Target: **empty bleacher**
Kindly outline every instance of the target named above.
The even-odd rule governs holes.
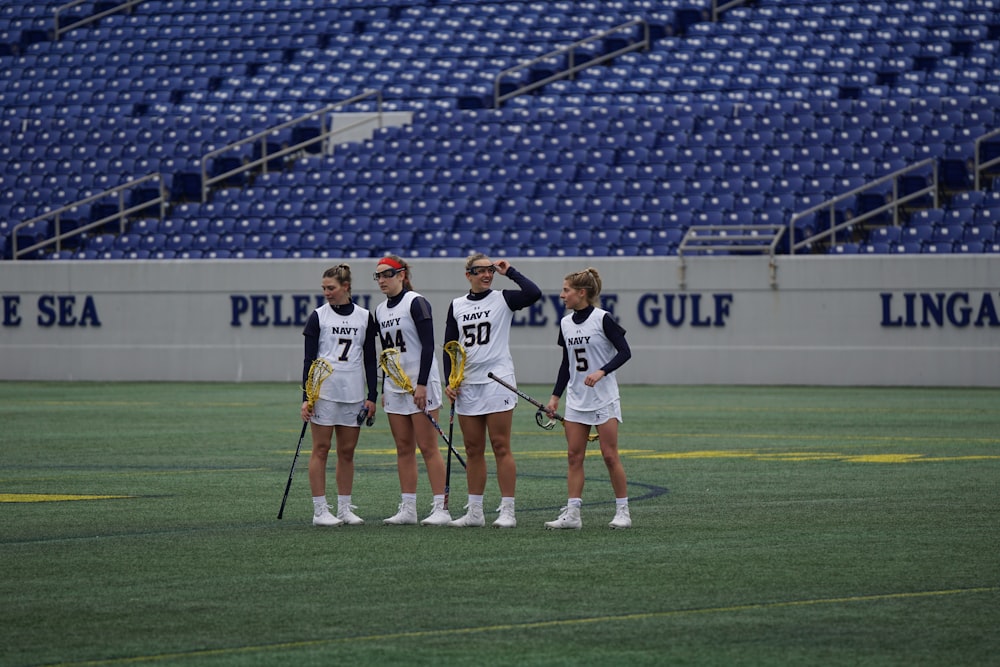
[[[691,225],[785,224],[797,213],[928,158],[935,160],[940,198],[910,202],[901,211],[870,216],[807,248],[811,253],[998,252],[999,169],[976,171],[975,164],[1000,157],[1000,137],[980,140],[998,127],[1000,101],[1000,4],[992,0],[922,0],[812,3],[766,0],[730,9],[710,22],[712,2],[399,2],[382,1],[168,0],[147,2],[50,39],[53,3],[12,2],[0,12],[0,186],[0,255],[11,257],[17,224],[152,173],[163,174],[170,199],[165,213],[151,209],[25,256],[61,259],[376,256],[389,250],[412,256],[452,257],[477,249],[496,255],[673,255]],[[200,201],[200,159],[206,153],[367,89],[379,89],[385,109],[414,112],[412,125],[381,128],[368,140],[284,160],[267,174],[250,173]],[[646,21],[652,45],[493,107],[495,76],[506,68],[636,18]],[[101,200],[59,217],[16,230],[19,248],[114,214],[121,202]],[[916,175],[893,191],[867,191],[837,205],[838,222],[869,213],[929,176]],[[788,235],[799,240],[817,230],[805,224]],[[257,157],[249,146],[228,167]],[[540,67],[524,74],[525,80],[553,73]],[[596,50],[618,47],[610,38]]]

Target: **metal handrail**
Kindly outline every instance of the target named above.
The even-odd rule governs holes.
[[[683,256],[685,249],[706,250],[743,250],[760,254],[767,252],[773,255],[778,243],[786,228],[783,224],[769,223],[760,225],[736,224],[723,224],[693,225],[689,226],[678,247],[678,256]]]
[[[119,220],[119,232],[125,232],[125,218],[155,205],[159,205],[159,220],[164,220],[168,201],[166,185],[162,175],[157,172],[109,189],[102,192],[71,203],[67,205],[15,225],[11,230],[12,248],[12,259],[17,260],[20,256],[48,246],[54,243],[57,251],[61,250],[62,241],[83,234],[115,220]],[[66,232],[61,231],[61,216],[82,206],[105,198],[117,194],[119,210],[111,215]],[[55,222],[54,236],[21,249],[18,248],[17,234],[18,230],[49,218],[54,218]],[[150,180],[159,180],[159,196],[132,207],[125,207],[125,191]]]
[[[494,79],[494,108],[500,108],[501,104],[508,99],[531,91],[558,80],[572,77],[578,72],[588,67],[602,63],[629,52],[639,50],[648,50],[650,46],[650,32],[648,23],[643,19],[637,18],[555,50],[499,72]],[[583,46],[602,39],[617,32],[621,32],[636,26],[641,26],[643,36],[641,40],[620,49],[598,56],[580,64],[575,63],[576,50]],[[500,93],[502,79],[538,63],[556,58],[567,55],[567,68],[545,78],[525,85],[505,94]]]
[[[1000,156],[985,162],[981,162],[981,146],[988,140],[996,136],[1000,135],[1000,129],[996,129],[978,137],[975,141],[974,150],[974,188],[979,191],[982,185],[981,180],[981,175],[985,173],[988,168],[995,166],[1000,166]]]
[[[679,262],[679,281],[681,288],[686,288],[686,268],[685,249],[730,251],[735,250],[768,255],[770,285],[775,288],[777,284],[776,278],[777,266],[775,260],[776,250],[786,229],[785,225],[773,223],[755,225],[739,224],[725,224],[691,225],[686,231],[677,250]],[[722,239],[726,241],[716,243]]]
[[[380,129],[383,125],[383,103],[381,90],[369,90],[351,98],[338,102],[259,132],[207,153],[200,159],[202,190],[202,202],[207,202],[210,186],[245,172],[261,167],[263,173],[267,173],[267,166],[270,161],[301,151],[314,144],[326,141],[338,134],[371,122],[371,116],[333,130],[332,120],[328,129],[326,125],[326,115],[343,107],[374,96],[377,100],[377,110],[375,114]],[[320,118],[320,133],[316,136],[269,154],[267,148],[267,138],[275,133],[316,118]],[[207,176],[209,161],[217,156],[257,141],[261,141],[261,157],[244,163],[236,168],[211,177]]]
[[[850,191],[832,198],[810,208],[792,215],[787,224],[790,240],[788,253],[794,255],[796,250],[831,236],[838,231],[852,226],[889,210],[893,212],[893,222],[896,227],[900,224],[899,207],[908,202],[928,195],[932,195],[934,207],[939,207],[938,163],[936,158],[927,158],[919,162],[891,173]],[[893,185],[892,198],[884,205],[860,215],[852,217],[838,224],[834,224],[836,212],[836,205],[863,192],[890,181]],[[822,232],[817,233],[796,243],[794,239],[794,230],[796,222],[825,209],[829,209],[831,226]],[[932,167],[932,183],[901,198],[898,195],[898,178],[910,172],[918,170],[928,166]]]
[[[116,13],[124,9],[131,10],[133,6],[140,4],[143,0],[127,0],[116,6],[93,15],[91,15],[65,26],[60,27],[60,14],[84,3],[87,0],[73,0],[54,9],[54,20],[53,39],[57,42],[63,33],[99,20],[105,17]]]

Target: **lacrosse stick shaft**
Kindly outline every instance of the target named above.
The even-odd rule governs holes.
[[[415,394],[415,389],[410,379],[399,364],[398,360],[399,352],[394,348],[386,348],[380,356],[379,363],[384,373],[399,387],[411,395]],[[422,410],[423,414],[428,418],[438,433],[446,442],[450,452],[454,453],[459,462],[465,468],[466,464],[460,455],[454,449],[451,442],[451,438],[446,435],[437,420],[426,410]]]
[[[524,399],[547,414],[549,414],[565,426],[565,422],[564,417],[555,412],[549,413],[548,408],[530,396],[521,391],[516,387],[506,382],[489,371],[488,377],[515,393],[520,397]],[[588,437],[588,441],[596,441],[599,437],[599,433],[591,433]]]
[[[462,381],[466,356],[465,349],[456,341],[449,341],[444,345],[444,349],[451,362],[451,368],[449,374],[449,387],[457,390]],[[445,499],[445,509],[448,509],[448,503],[450,491],[451,457],[454,448],[449,444],[446,466]],[[451,400],[449,419],[449,426],[448,437],[449,443],[453,441],[454,427],[454,420],[456,409],[456,400]]]
[[[450,444],[453,438],[455,408],[455,404],[452,400],[450,410],[448,439],[449,443],[446,464],[446,474],[444,496],[444,509],[449,510],[450,483],[451,471],[451,461],[453,448]]]
[[[303,440],[309,423],[304,421],[289,473],[279,511],[277,515],[277,519],[282,519],[285,507],[289,494],[298,457],[299,456]]]
[[[307,376],[304,388],[310,414],[314,405],[319,398],[322,384],[333,372],[333,368],[329,362],[321,358],[312,360]],[[277,518],[282,519],[284,510],[289,494],[298,458],[300,454],[302,443],[310,421],[304,421],[293,459]]]
[[[465,468],[466,464],[460,454],[456,451],[452,445],[451,438],[446,435],[437,420],[429,412],[425,411],[422,413],[427,416],[438,433],[445,441],[448,446],[449,452],[454,454],[459,463]]]
[[[496,376],[492,372],[488,372],[488,377],[516,394],[533,405],[549,414],[554,418],[561,422],[565,419],[557,413],[548,413],[548,408],[540,402],[520,390],[516,387]]]

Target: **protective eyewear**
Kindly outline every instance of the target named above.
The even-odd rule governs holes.
[[[472,275],[472,276],[476,276],[485,271],[491,274],[495,274],[497,270],[495,265],[490,265],[486,266],[473,266],[468,269],[468,273]]]
[[[401,272],[405,269],[399,269],[392,268],[379,272],[373,273],[373,277],[377,282],[380,278],[389,279],[395,276]]]

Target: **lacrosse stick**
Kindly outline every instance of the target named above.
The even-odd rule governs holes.
[[[489,372],[488,377],[513,392],[533,405],[538,409],[535,416],[537,424],[545,430],[552,430],[557,422],[547,418],[548,414],[547,407],[535,399],[500,378]],[[558,422],[565,424],[564,418],[557,413],[553,412],[552,415]],[[588,434],[588,441],[596,441],[599,437],[597,433]]]
[[[386,376],[390,378],[402,390],[412,395],[416,391],[411,380],[401,366],[399,359],[399,350],[395,348],[385,348],[379,356],[379,364]],[[445,440],[450,452],[454,454],[464,469],[466,463],[452,446],[450,439],[446,435],[438,422],[427,410],[423,411],[441,437]]]
[[[448,385],[452,390],[457,389],[464,379],[464,370],[466,359],[466,349],[456,341],[449,341],[444,345],[444,349],[450,358],[451,362]],[[447,511],[450,492],[451,458],[453,448],[449,445],[446,467],[446,477],[444,507]],[[451,400],[448,436],[449,444],[453,439],[453,434],[455,411],[455,401]]]
[[[304,389],[307,399],[308,406],[311,411],[319,397],[321,385],[333,373],[333,368],[330,363],[323,359],[318,358],[312,362],[307,377],[306,385]],[[291,466],[277,518],[282,519],[284,510],[289,494],[297,461],[299,456],[303,439],[309,422],[304,421]]]

